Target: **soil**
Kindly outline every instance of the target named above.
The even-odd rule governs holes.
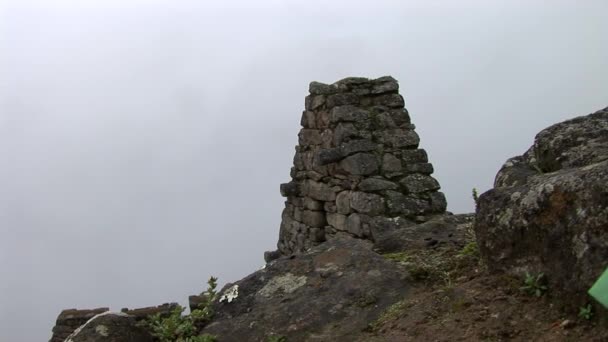
[[[543,289],[540,284],[529,291],[523,290],[525,280],[505,275],[489,275],[480,260],[475,244],[471,239],[464,249],[453,246],[439,246],[432,249],[385,255],[408,268],[415,282],[415,289],[402,301],[395,304],[376,321],[370,324],[368,331],[362,335],[359,341],[373,342],[378,341],[574,341],[608,341],[608,325],[598,323],[598,317],[579,317],[579,311],[568,310],[559,305],[559,296],[552,293],[551,288]]]

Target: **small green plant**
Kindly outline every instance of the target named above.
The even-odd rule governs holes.
[[[472,196],[474,201],[475,207],[476,210],[479,202],[479,199],[478,192],[476,188],[473,188],[472,191]]]
[[[531,273],[526,272],[525,280],[524,281],[524,285],[519,289],[530,295],[533,295],[537,297],[541,297],[548,289],[546,285],[546,279],[543,273],[539,273],[539,274],[535,276],[530,274]]]
[[[463,257],[472,257],[479,258],[480,254],[478,246],[476,242],[477,241],[471,241],[464,246],[460,252],[459,255]]]
[[[198,335],[200,328],[210,321],[213,315],[211,304],[217,297],[216,289],[217,285],[217,278],[211,277],[208,282],[208,289],[200,295],[205,299],[198,305],[198,308],[192,311],[190,315],[182,315],[185,308],[178,306],[168,315],[162,315],[158,313],[149,317],[140,324],[150,331],[153,336],[157,338],[159,342],[213,342],[217,340],[215,336],[207,334]]]
[[[271,335],[267,337],[266,342],[287,342],[287,338],[285,336],[279,335]]]
[[[593,306],[592,308],[591,304],[586,304],[588,305],[579,308],[579,312],[578,317],[583,318],[586,320],[590,320],[593,316],[594,315],[593,310]]]

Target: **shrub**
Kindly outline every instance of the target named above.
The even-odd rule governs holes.
[[[198,335],[200,328],[210,321],[213,316],[213,311],[211,306],[216,297],[217,278],[211,277],[208,282],[208,289],[200,295],[205,298],[198,308],[192,311],[190,315],[183,315],[184,308],[180,306],[176,307],[168,317],[162,317],[160,313],[151,316],[142,322],[142,326],[147,329],[161,342],[212,342],[216,341],[216,337],[208,334]]]
[[[526,276],[524,281],[524,285],[520,289],[530,295],[534,295],[538,297],[542,296],[548,289],[546,285],[546,279],[543,273],[539,273],[539,274],[535,276],[530,274],[531,273],[526,272]]]

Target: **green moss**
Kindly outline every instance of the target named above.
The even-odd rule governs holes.
[[[380,315],[378,319],[370,323],[368,327],[370,331],[378,331],[382,326],[388,322],[393,321],[403,316],[406,311],[414,304],[409,301],[403,300],[394,304],[389,307]]]

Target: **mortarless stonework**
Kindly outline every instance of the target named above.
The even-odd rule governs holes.
[[[428,161],[426,151],[418,148],[420,140],[404,106],[404,99],[398,92],[398,83],[394,78],[387,76],[372,80],[361,78],[347,78],[330,85],[314,82],[309,86],[310,95],[306,97],[299,135],[290,182],[281,185],[281,194],[287,199],[281,222],[278,252],[267,254],[267,260],[276,256],[302,252],[326,240],[344,234],[374,241],[376,228],[392,222],[423,222],[433,215],[446,213],[446,202],[444,194],[438,191],[441,185],[431,175],[434,167]]]

